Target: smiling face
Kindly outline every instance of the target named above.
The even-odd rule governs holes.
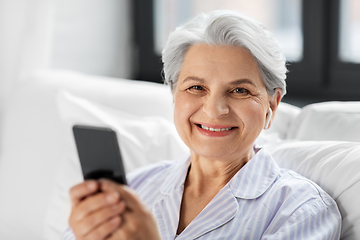
[[[204,44],[199,44],[191,46],[185,56],[176,87],[173,94],[175,107],[174,112],[175,125],[181,138],[190,149],[193,157],[195,156],[216,159],[235,160],[241,158],[250,158],[253,152],[252,148],[253,143],[264,127],[267,113],[270,105],[274,113],[281,97],[278,90],[275,97],[269,97],[259,71],[257,63],[249,51],[241,47],[225,46],[216,46]]]

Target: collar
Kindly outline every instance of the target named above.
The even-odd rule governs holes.
[[[181,160],[176,162],[170,167],[168,173],[167,171],[167,176],[164,180],[164,182],[161,187],[161,193],[168,195],[172,193],[175,190],[179,189],[183,189],[184,184],[190,164],[190,156],[186,156]]]
[[[267,151],[261,148],[257,152],[252,159],[249,160],[234,176],[226,186],[229,186],[234,196],[238,198],[247,199],[255,199],[262,195],[271,185],[279,175],[280,169],[276,163]],[[183,189],[184,184],[190,163],[190,156],[187,156],[170,167],[164,182],[161,187],[161,193],[168,195],[172,192],[178,189]]]
[[[260,196],[265,193],[265,192],[277,178],[280,173],[280,168],[270,155],[265,149],[261,148],[257,152],[252,159],[245,164],[234,176],[228,183],[233,192],[234,196],[238,198],[247,199],[254,199]]]

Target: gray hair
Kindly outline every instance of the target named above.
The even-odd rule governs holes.
[[[286,84],[285,80],[287,71],[285,58],[281,51],[277,42],[271,33],[259,22],[242,14],[230,11],[219,10],[206,14],[202,13],[171,33],[162,54],[162,60],[164,64],[163,71],[165,83],[170,85],[172,91],[175,90],[184,57],[187,51],[192,45],[204,43],[211,45],[227,45],[246,48],[252,53],[258,64],[262,79],[269,95],[273,95],[276,88],[281,88],[283,97],[286,93]]]

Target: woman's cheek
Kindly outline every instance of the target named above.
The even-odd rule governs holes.
[[[252,116],[254,116],[249,120],[253,123],[253,127],[257,128],[258,130],[259,131],[255,134],[260,134],[265,124],[265,120],[266,112],[265,114],[263,108],[258,106],[258,111],[254,112]]]
[[[246,128],[250,129],[259,128],[259,131],[261,131],[264,124],[265,124],[265,120],[264,109],[263,104],[261,104],[255,101],[251,100],[246,103],[243,104],[243,108],[239,111],[242,116],[242,118]]]
[[[184,126],[184,118],[186,118],[186,115],[184,111],[186,111],[186,102],[184,102],[184,97],[180,95],[183,95],[179,93],[178,93],[174,99],[174,122],[177,129],[180,134],[179,130],[180,131]]]
[[[193,97],[189,94],[183,93],[178,93],[174,99],[174,120],[175,126],[180,136],[186,144],[186,140],[188,136],[191,132],[191,125],[190,121],[192,116],[193,116],[196,111],[196,106],[199,102],[194,101]]]

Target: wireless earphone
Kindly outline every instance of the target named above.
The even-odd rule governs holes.
[[[264,129],[268,129],[269,127],[270,122],[272,115],[272,110],[269,106],[269,110],[268,113],[266,117],[266,121],[265,124]]]

